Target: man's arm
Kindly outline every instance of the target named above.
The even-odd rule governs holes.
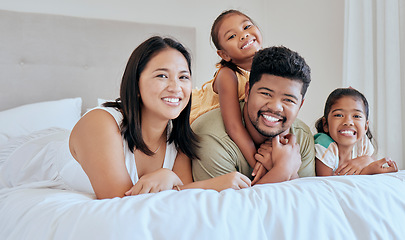
[[[267,173],[267,174],[258,181],[258,184],[269,183],[273,183],[285,181],[290,180],[297,172],[301,164],[301,156],[299,150],[300,148],[296,141],[296,136],[289,134],[284,137],[289,140],[286,144],[280,143],[280,139],[279,136],[274,137],[272,141],[272,156],[273,166]]]
[[[237,167],[238,163],[236,156],[230,153],[229,149],[226,149],[226,142],[222,142],[221,139],[218,139],[213,136],[209,135],[199,135],[199,144],[200,146],[197,152],[198,159],[192,159],[192,168],[194,181],[198,181],[205,180],[216,177],[239,170]]]

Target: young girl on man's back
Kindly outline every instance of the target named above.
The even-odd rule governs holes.
[[[192,104],[190,120],[192,122],[201,115],[213,109],[220,107],[222,116],[227,133],[237,145],[252,168],[256,165],[256,161],[254,157],[256,150],[254,143],[241,121],[242,117],[240,105],[239,101],[244,99],[245,95],[245,86],[248,81],[253,58],[256,52],[261,49],[262,39],[261,32],[249,17],[237,10],[228,10],[219,15],[214,22],[211,29],[211,38],[217,49],[217,53],[222,59],[218,65],[218,69],[213,79],[205,83],[200,90],[194,89],[192,93]],[[260,164],[259,162],[257,168]]]
[[[324,112],[324,116],[319,119],[316,124],[316,128],[318,132],[315,136],[316,160],[315,164],[316,168],[316,174],[320,176],[343,175],[374,174],[392,172],[398,171],[396,163],[387,157],[377,161],[372,156],[375,150],[371,143],[372,135],[369,129],[369,108],[367,100],[362,93],[352,88],[338,88],[330,94],[325,104]]]

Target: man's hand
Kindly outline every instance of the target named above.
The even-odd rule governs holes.
[[[299,144],[296,141],[296,137],[291,134],[287,134],[281,141],[279,136],[274,137],[272,142],[273,146],[272,155],[273,165],[274,167],[283,165],[289,173],[290,178],[297,173],[301,165],[301,161],[300,148]]]
[[[271,152],[272,168],[268,171],[266,175],[257,182],[259,183],[272,183],[285,181],[290,180],[297,177],[297,173],[301,164],[300,148],[298,144],[294,135],[288,134],[283,138],[277,136],[272,139],[272,148]]]

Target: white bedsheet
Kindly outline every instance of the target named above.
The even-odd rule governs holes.
[[[368,176],[359,176],[304,178],[282,183],[261,185],[241,190],[226,190],[219,193],[212,190],[185,190],[178,192],[173,190],[152,194],[103,200],[94,200],[94,196],[76,192],[54,189],[47,183],[30,184],[16,188],[0,190],[0,239],[210,239],[368,239],[405,239],[405,170],[396,173]]]

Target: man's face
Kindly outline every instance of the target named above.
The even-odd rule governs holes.
[[[263,74],[260,80],[253,85],[249,92],[249,87],[246,88],[245,108],[247,107],[248,120],[245,120],[246,122],[250,121],[255,130],[264,137],[271,138],[280,134],[287,134],[298,113],[303,101],[301,91],[303,83],[285,78],[267,74]]]

